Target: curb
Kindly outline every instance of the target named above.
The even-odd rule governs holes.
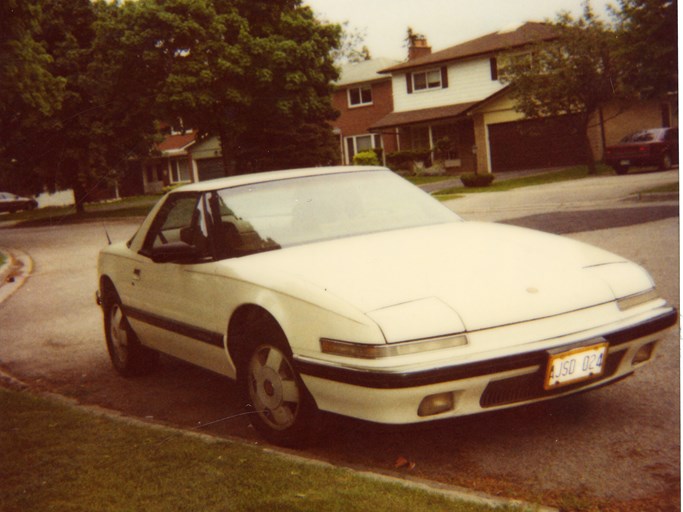
[[[679,201],[679,192],[641,192],[633,195],[633,197],[640,201]]]
[[[497,508],[507,506],[518,507],[521,512],[561,512],[557,508],[531,503],[516,499],[502,498],[464,488],[408,476],[400,477],[360,468],[341,466],[295,454],[272,446],[262,447],[235,437],[219,437],[193,430],[182,429],[129,416],[117,411],[97,406],[81,404],[74,399],[50,392],[33,391],[29,385],[0,369],[0,388],[4,388],[33,394],[62,405],[82,411],[95,417],[103,417],[132,426],[185,436],[210,444],[231,443],[240,444],[260,450],[264,453],[288,460],[296,463],[347,471],[363,478],[396,485],[440,495],[449,499]]]
[[[21,287],[32,272],[33,268],[33,260],[24,252],[12,249],[0,248],[0,252],[7,254],[8,260],[0,269],[0,304]]]

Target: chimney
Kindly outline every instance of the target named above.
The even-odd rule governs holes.
[[[408,50],[408,60],[412,60],[421,57],[431,54],[431,48],[428,44],[426,37],[422,35],[417,34],[409,38],[410,40]]]

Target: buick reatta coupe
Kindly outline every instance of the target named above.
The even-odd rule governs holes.
[[[105,247],[98,259],[98,300],[103,310],[106,343],[115,370],[127,377],[150,371],[162,352],[237,380],[255,428],[272,442],[289,446],[304,442],[315,429],[321,410],[384,424],[406,424],[473,414],[565,396],[620,380],[651,360],[663,330],[677,323],[677,313],[657,292],[652,279],[642,267],[615,254],[556,235],[498,224],[465,221],[442,204],[388,169],[377,167],[335,167],[257,173],[185,185],[168,193],[159,201],[130,240]]]

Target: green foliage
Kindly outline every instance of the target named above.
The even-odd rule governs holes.
[[[387,164],[393,169],[402,170],[412,170],[413,163],[417,161],[421,161],[428,165],[431,163],[431,149],[420,149],[418,150],[404,150],[388,153],[386,155]]]
[[[583,135],[583,147],[579,149],[591,171],[595,173],[595,163],[587,131],[590,120],[602,105],[614,99],[618,89],[618,69],[614,66],[613,51],[613,34],[603,22],[595,16],[588,2],[585,2],[582,16],[576,20],[568,13],[559,14],[554,25],[557,33],[556,40],[539,43],[531,48],[527,58],[512,59],[501,71],[501,81],[509,83],[511,96],[515,101],[517,110],[532,118],[573,114],[578,116]]]
[[[617,21],[616,33],[618,44],[616,52],[617,63],[623,75],[623,85],[630,91],[644,97],[655,97],[678,90],[678,81],[677,0],[618,0],[619,8],[613,14]]]
[[[611,56],[611,34],[586,3],[582,17],[576,20],[566,13],[559,15],[554,25],[557,33],[557,40],[535,44],[527,58],[514,59],[501,69],[501,80],[509,84],[512,97],[516,100],[516,108],[529,117],[539,117],[569,114],[578,114],[588,118],[600,105],[614,97],[614,81],[617,71],[613,68]]]
[[[492,174],[485,174],[467,173],[460,176],[460,179],[465,187],[489,187],[496,177]]]
[[[331,83],[338,77],[330,52],[339,42],[341,27],[319,22],[300,0],[274,0],[266,3],[247,0],[183,0],[120,2],[80,0],[9,0],[0,6],[2,65],[0,69],[0,185],[14,191],[32,193],[47,188],[73,187],[80,208],[91,190],[122,180],[131,160],[148,154],[154,137],[156,120],[197,129],[203,135],[219,135],[225,160],[231,169],[243,170],[325,164],[338,160],[337,143],[327,123],[337,115],[331,105]]]
[[[377,166],[381,165],[377,154],[372,150],[368,150],[366,151],[362,151],[353,156],[353,161],[354,165],[373,166]]]
[[[9,511],[144,511],[148,512],[183,511],[221,512],[226,511],[284,510],[346,512],[373,510],[394,511],[507,512],[522,509],[512,506],[496,507],[457,500],[443,494],[362,476],[346,469],[311,463],[306,463],[243,443],[186,435],[181,432],[147,427],[72,408],[22,392],[4,390],[0,391],[0,446],[4,462],[0,467],[2,509]]]

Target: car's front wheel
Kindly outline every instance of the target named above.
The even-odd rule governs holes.
[[[112,364],[117,372],[126,377],[142,375],[152,370],[158,361],[158,353],[141,345],[140,341],[129,325],[119,298],[115,292],[108,292],[103,300],[105,337],[108,351]]]
[[[253,344],[242,371],[243,380],[242,384],[248,401],[253,410],[251,416],[251,422],[255,429],[268,440],[276,444],[286,446],[300,446],[310,441],[317,431],[318,411],[313,399],[309,394],[295,368],[289,347],[277,337],[261,340]]]

